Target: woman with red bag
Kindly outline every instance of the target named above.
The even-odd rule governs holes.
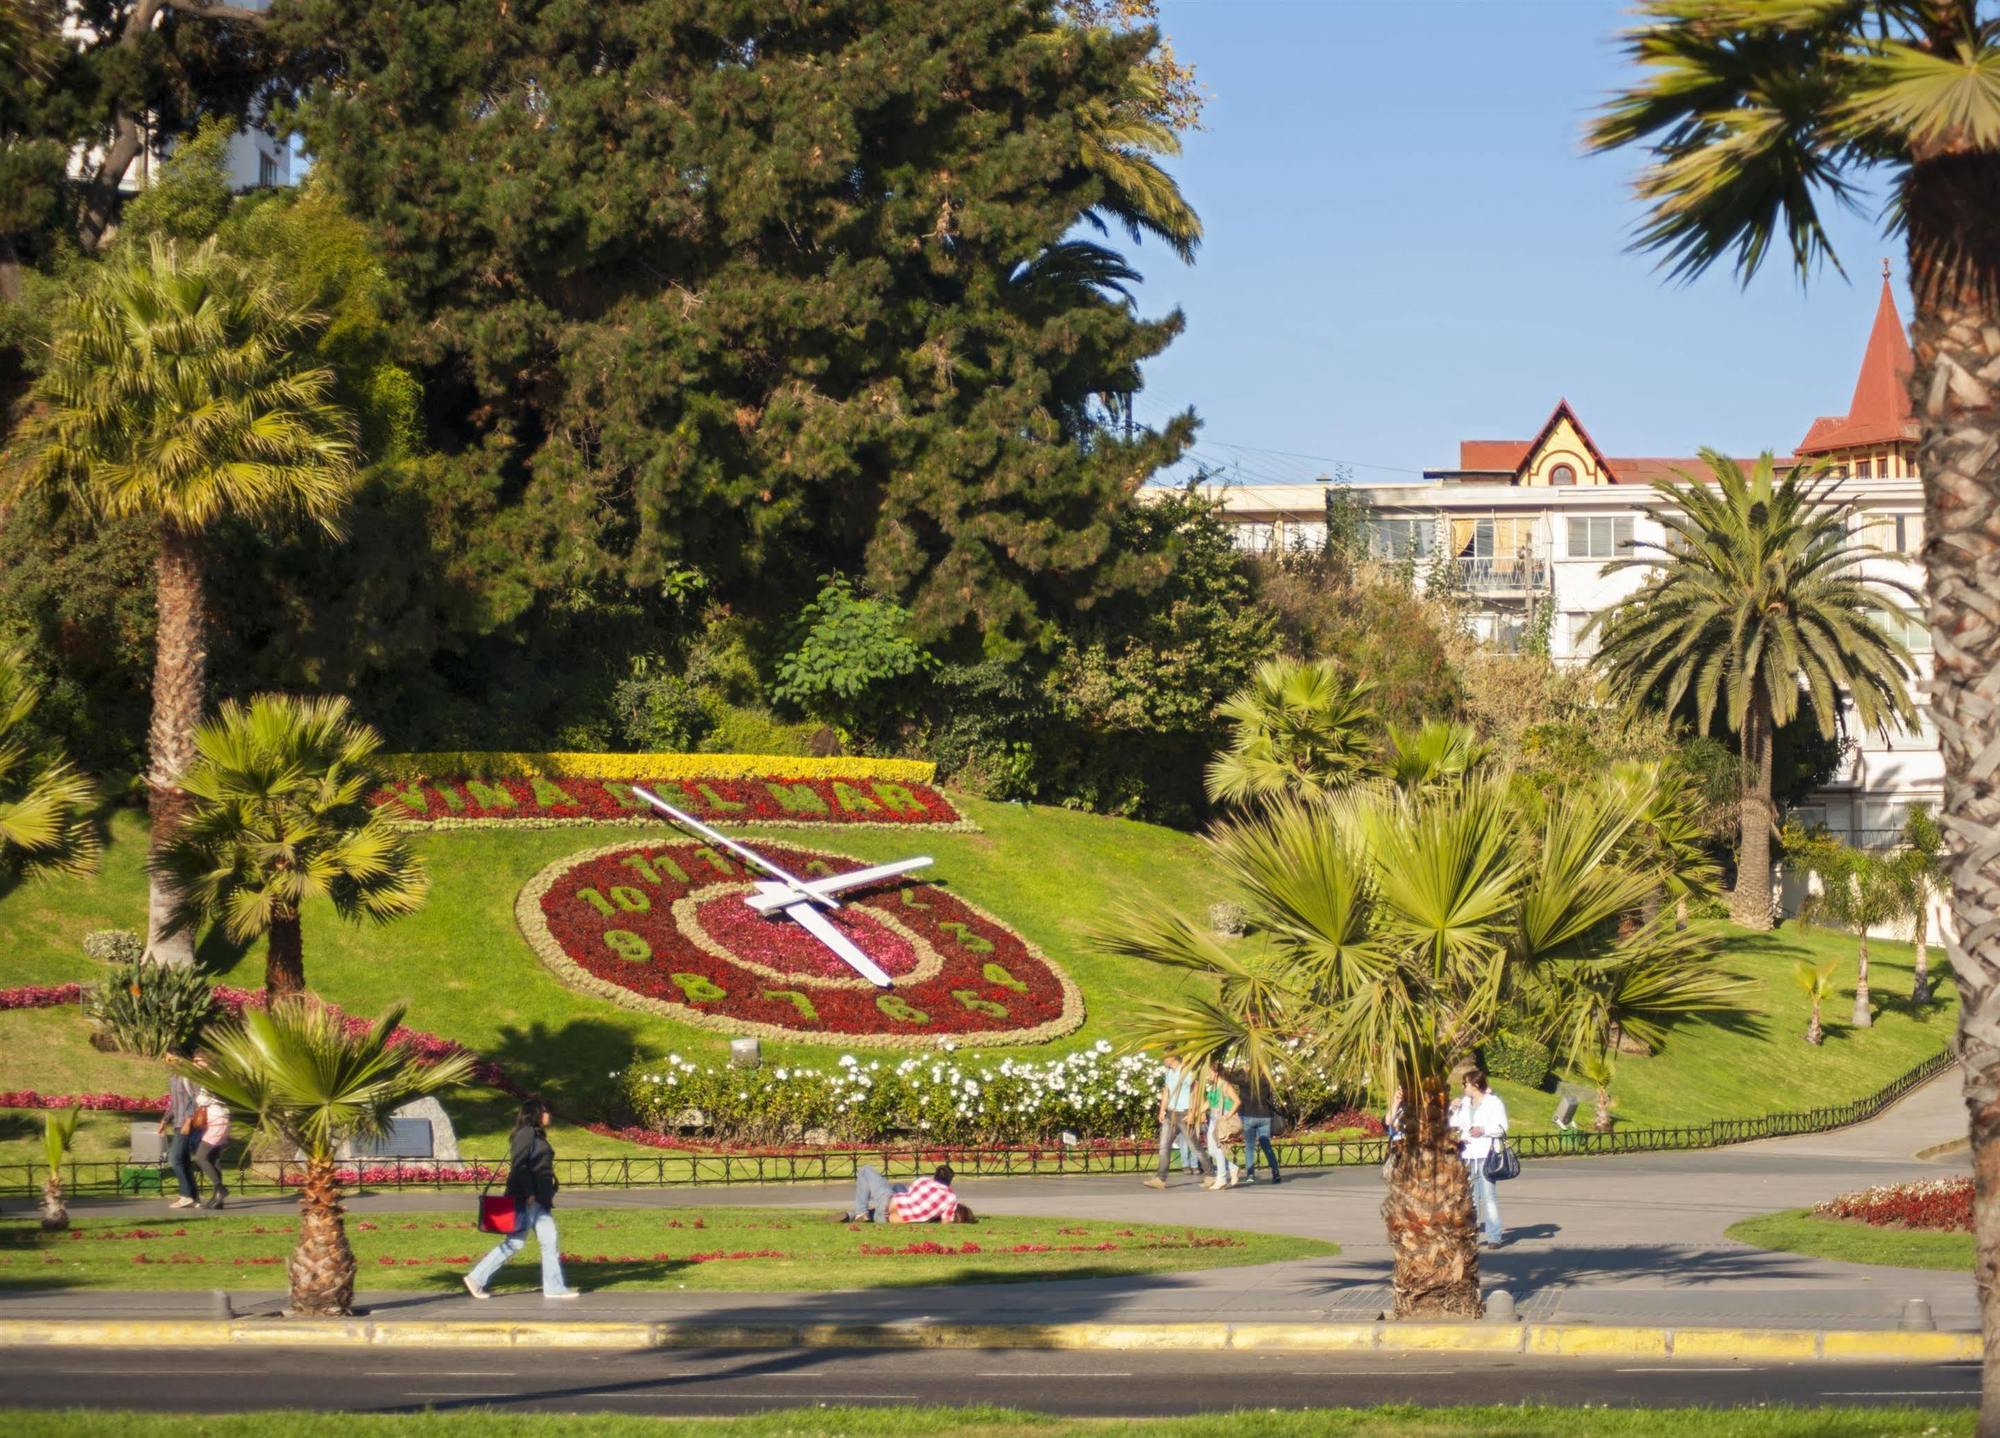
[[[532,1228],[541,1256],[543,1297],[554,1299],[575,1299],[580,1293],[566,1284],[560,1260],[559,1238],[552,1210],[557,1187],[553,1150],[544,1132],[551,1116],[539,1099],[524,1100],[510,1139],[510,1167],[504,1194],[516,1201],[517,1228],[486,1254],[462,1282],[476,1300],[491,1297],[486,1285],[494,1273],[525,1246],[527,1232]]]

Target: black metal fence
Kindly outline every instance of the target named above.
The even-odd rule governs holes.
[[[851,1178],[861,1165],[872,1165],[890,1177],[909,1176],[947,1161],[963,1176],[990,1177],[1136,1173],[1154,1166],[1157,1149],[1150,1141],[973,1149],[944,1146],[820,1149],[786,1153],[687,1153],[558,1159],[559,1179],[566,1190],[840,1182]],[[1753,1141],[1833,1131],[1873,1118],[1914,1088],[1953,1066],[1956,1057],[1948,1050],[1932,1057],[1873,1094],[1847,1105],[1666,1128],[1615,1128],[1606,1132],[1576,1130],[1519,1135],[1515,1148],[1526,1159],[1702,1150]],[[499,1179],[505,1161],[470,1159],[393,1163],[376,1160],[342,1165],[351,1192],[458,1189]],[[156,1166],[101,1161],[64,1164],[64,1191],[75,1196],[157,1192],[172,1181]],[[1386,1139],[1278,1139],[1274,1145],[1286,1167],[1315,1168],[1381,1164],[1387,1155]],[[231,1190],[268,1192],[296,1188],[305,1173],[303,1163],[255,1164],[238,1172]],[[46,1164],[0,1164],[0,1197],[40,1196],[48,1171]]]

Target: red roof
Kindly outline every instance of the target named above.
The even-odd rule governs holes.
[[[1895,303],[1889,280],[1885,275],[1874,321],[1847,415],[1817,418],[1797,448],[1799,455],[1808,456],[1853,447],[1917,438],[1918,430],[1907,389],[1914,359]]]
[[[1468,471],[1504,471],[1512,473],[1526,460],[1532,442],[1523,440],[1462,440],[1460,444],[1460,469]]]

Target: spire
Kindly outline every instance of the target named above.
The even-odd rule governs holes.
[[[1914,418],[1907,388],[1914,360],[1896,305],[1885,259],[1885,271],[1875,317],[1847,414],[1843,417],[1819,419],[1797,449],[1801,456],[1856,446],[1883,443],[1907,437]]]

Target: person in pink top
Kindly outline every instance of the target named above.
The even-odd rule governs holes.
[[[198,1091],[195,1099],[196,1113],[200,1120],[199,1143],[193,1156],[195,1165],[209,1181],[210,1195],[200,1206],[213,1209],[222,1209],[227,1194],[217,1157],[230,1136],[231,1118],[228,1106],[204,1088]]]

